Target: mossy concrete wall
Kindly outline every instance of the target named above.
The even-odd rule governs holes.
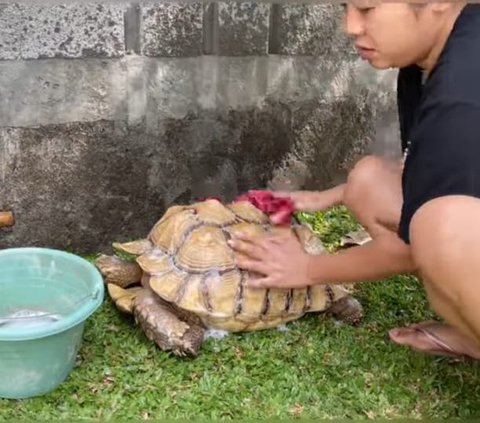
[[[376,72],[356,57],[351,41],[341,33],[342,6],[326,4],[272,4],[268,2],[122,1],[59,2],[55,1],[4,2],[0,4],[0,208],[15,211],[16,226],[0,231],[0,248],[31,245],[70,248],[83,252],[104,250],[112,241],[144,236],[168,206],[208,195],[221,196],[228,200],[249,189],[267,187],[324,188],[340,181],[358,156],[372,151],[390,155],[399,154],[395,104],[395,72]]]

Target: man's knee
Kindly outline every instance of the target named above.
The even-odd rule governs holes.
[[[480,228],[477,229],[476,221],[480,213],[480,203],[478,199],[460,196],[449,196],[440,198],[427,202],[417,211],[412,219],[410,227],[411,252],[415,264],[424,278],[446,292],[461,286],[468,270],[480,266]]]
[[[344,203],[349,208],[354,208],[360,200],[364,205],[369,192],[375,189],[381,180],[381,175],[385,173],[387,165],[385,159],[378,156],[370,155],[364,157],[358,161],[350,172],[347,179],[347,183],[344,195]]]

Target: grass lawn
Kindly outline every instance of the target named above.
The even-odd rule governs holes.
[[[88,321],[77,365],[67,380],[55,391],[43,397],[20,401],[0,400],[0,418],[5,419],[68,419],[91,418],[96,419],[121,418],[130,419],[153,418],[289,418],[293,417],[326,418],[417,418],[480,417],[480,367],[474,364],[454,362],[448,359],[425,356],[392,344],[387,340],[386,331],[392,326],[431,318],[421,286],[413,277],[399,276],[380,283],[366,283],[357,288],[356,295],[364,305],[366,316],[362,324],[355,328],[340,324],[327,317],[312,314],[287,325],[287,331],[272,330],[228,336],[220,340],[208,339],[197,359],[178,358],[164,353],[146,339],[128,316],[120,315],[107,298],[99,311]],[[335,247],[341,235],[354,228],[354,223],[343,209],[335,209],[322,214],[304,216],[329,246]]]

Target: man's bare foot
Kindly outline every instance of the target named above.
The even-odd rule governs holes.
[[[476,360],[480,360],[480,347],[468,339],[467,339],[454,328],[450,326],[433,321],[429,321],[401,328],[396,328],[389,331],[390,340],[398,344],[408,346],[417,351],[433,355],[447,356],[461,358],[468,358]]]

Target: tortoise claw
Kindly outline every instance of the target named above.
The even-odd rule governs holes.
[[[108,293],[118,309],[124,313],[133,314],[134,301],[139,294],[144,288],[140,287],[134,287],[127,289],[122,288],[114,284],[109,283],[107,286]]]

